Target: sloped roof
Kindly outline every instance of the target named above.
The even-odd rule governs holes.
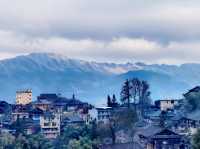
[[[193,88],[188,91],[188,92],[182,95],[186,96],[193,92],[200,92],[200,86],[197,86]]]
[[[175,138],[182,137],[178,134],[177,134],[169,129],[165,128],[162,128],[158,126],[151,126],[138,133],[139,136],[143,136],[147,138],[156,138],[160,137],[165,138]]]
[[[200,91],[200,86],[197,86],[189,90],[189,92],[196,92]]]
[[[43,110],[42,110],[38,108],[35,108],[31,110],[30,113],[33,114],[43,114]]]
[[[200,110],[196,110],[195,112],[189,113],[185,116],[187,118],[193,120],[200,121]]]
[[[141,129],[136,133],[139,135],[141,135],[145,137],[149,137],[157,133],[161,132],[162,128],[156,125],[152,125],[146,128],[142,129]]]

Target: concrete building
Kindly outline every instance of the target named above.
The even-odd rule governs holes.
[[[166,99],[162,100],[159,100],[155,101],[155,105],[160,108],[161,111],[164,111],[174,109],[175,106],[178,105],[179,101],[178,103],[179,100],[171,99]]]
[[[12,108],[12,121],[16,121],[18,119],[25,119],[29,118],[29,110],[31,110],[31,106],[29,105],[23,105],[19,104],[21,105],[14,105]]]
[[[21,91],[17,91],[16,94],[16,104],[17,104],[20,105],[18,104],[24,105],[28,104],[32,102],[32,90],[23,90]]]
[[[60,115],[55,113],[50,112],[46,112],[45,114],[40,117],[40,122],[41,132],[44,136],[46,138],[53,139],[60,135]]]
[[[106,123],[110,121],[109,120],[112,116],[112,110],[114,110],[110,107],[98,107],[100,108],[96,108],[97,112],[97,121],[100,122]]]

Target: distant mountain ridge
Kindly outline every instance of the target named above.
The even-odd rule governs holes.
[[[1,87],[0,98],[9,101],[13,102],[15,98],[15,91],[20,89],[31,88],[33,91],[35,97],[40,93],[61,93],[67,96],[71,96],[74,92],[81,99],[94,103],[98,103],[105,99],[107,94],[114,94],[119,95],[121,85],[125,79],[135,77],[146,80],[151,84],[152,98],[157,99],[170,97],[179,98],[185,92],[192,87],[200,84],[200,64],[184,64],[179,66],[173,65],[159,65],[157,64],[149,65],[141,63],[128,63],[124,64],[106,63],[90,62],[81,60],[71,59],[60,55],[48,53],[33,53],[28,55],[2,60],[0,62],[0,79]]]

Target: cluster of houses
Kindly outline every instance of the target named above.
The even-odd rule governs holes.
[[[111,103],[104,107],[95,107],[89,104],[76,99],[74,94],[70,99],[57,94],[41,94],[38,96],[36,101],[32,101],[32,91],[30,90],[16,91],[16,104],[9,104],[4,101],[0,101],[0,127],[1,132],[8,132],[13,134],[17,133],[16,125],[21,121],[23,124],[23,129],[26,134],[42,133],[46,138],[53,139],[60,135],[66,125],[77,124],[88,124],[91,122],[103,123],[105,124],[109,123],[110,119],[116,111],[125,108],[124,106],[116,103],[111,104]],[[198,111],[188,114],[183,112],[181,108],[184,103],[183,100],[167,99],[163,100],[157,100],[145,110],[143,109],[144,113],[143,118],[136,122],[134,130],[135,134],[134,139],[129,137],[126,133],[118,132],[116,137],[117,143],[116,145],[122,146],[126,145],[130,146],[134,144],[135,149],[139,148],[150,149],[191,149],[191,138],[200,126],[200,117]],[[102,148],[114,148],[109,145],[109,141],[104,143],[106,146]],[[189,91],[187,94],[191,92],[198,91],[200,92],[200,87]],[[136,106],[138,111],[140,107],[135,104],[131,106]],[[116,99],[112,100],[116,102]]]
[[[8,132],[13,134],[17,133],[17,123],[21,127],[26,134],[30,134],[41,133],[45,137],[51,139],[55,138],[61,134],[64,127],[68,124],[80,124],[89,123],[88,111],[93,107],[89,104],[84,102],[79,101],[73,94],[72,98],[66,98],[56,94],[41,94],[38,96],[36,101],[32,101],[32,92],[33,91],[29,90],[16,91],[16,104],[8,104],[7,102],[3,101],[0,102],[0,120],[1,133]]]
[[[200,127],[200,111],[196,111],[191,113],[184,113],[183,109],[182,109],[185,103],[183,99],[165,99],[161,100],[157,100],[145,110],[143,118],[138,121],[135,125],[135,134],[133,139],[126,135],[126,131],[125,133],[118,133],[116,140],[119,142],[113,146],[107,145],[102,148],[117,148],[117,144],[119,147],[127,148],[159,149],[191,149],[192,136],[195,134]],[[114,111],[118,110],[124,106],[122,105],[111,107],[113,106],[108,107],[104,107],[96,108],[96,112],[93,110],[91,111],[93,114],[96,113],[96,120],[105,123],[109,123],[109,119],[113,116]],[[200,86],[188,91],[184,96],[193,92],[200,92]],[[137,110],[139,111],[139,105],[131,105],[134,106],[138,106]],[[127,138],[125,139],[118,139],[120,138]]]

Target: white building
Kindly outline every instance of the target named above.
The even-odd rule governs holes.
[[[50,112],[46,112],[45,114],[40,117],[40,122],[41,132],[44,136],[46,138],[50,138],[48,139],[56,138],[59,134],[60,136],[60,115],[55,113]]]
[[[100,122],[107,123],[112,116],[112,111],[114,110],[110,107],[98,107],[100,108],[96,108],[97,112],[97,121]]]
[[[24,105],[28,104],[32,102],[32,90],[23,90],[21,91],[17,91],[16,94],[16,104],[19,104]]]
[[[160,109],[160,110],[164,111],[174,109],[175,106],[179,104],[178,100],[172,99],[165,99],[163,100],[159,100],[155,101],[155,105],[159,107]]]

